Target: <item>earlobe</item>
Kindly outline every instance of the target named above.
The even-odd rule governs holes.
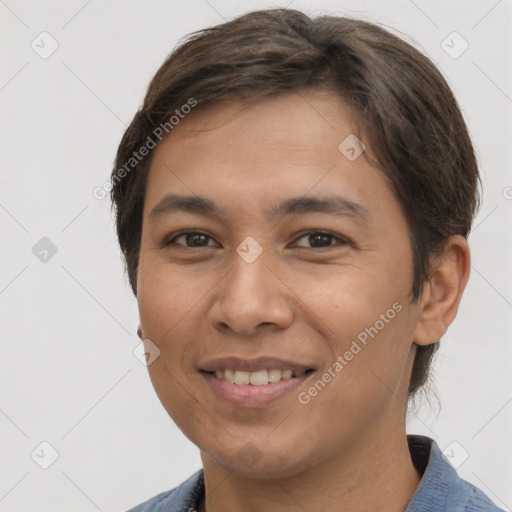
[[[455,235],[449,239],[442,254],[434,257],[432,261],[432,270],[430,279],[425,284],[424,289],[419,301],[420,310],[413,339],[417,345],[428,345],[437,341],[443,336],[449,326],[453,321],[456,315],[462,295],[468,280],[471,267],[469,246],[466,239],[460,235]]]

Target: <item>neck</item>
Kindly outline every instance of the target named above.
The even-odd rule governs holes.
[[[270,470],[266,479],[241,475],[218,465],[208,456],[202,453],[205,481],[206,501],[202,505],[199,512],[224,512],[233,510],[279,512],[295,511],[299,509],[339,512],[377,510],[381,512],[394,512],[404,510],[417,488],[421,479],[411,460],[404,428],[391,437],[388,431],[380,435],[375,430],[342,453],[337,453],[308,469],[284,478],[270,478]]]

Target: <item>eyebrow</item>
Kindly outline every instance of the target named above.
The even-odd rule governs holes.
[[[362,205],[349,200],[343,196],[335,195],[327,196],[305,196],[289,198],[278,204],[272,205],[264,211],[265,216],[273,218],[310,213],[325,213],[340,216],[351,217],[359,221],[367,220],[369,216],[368,210]],[[168,194],[162,198],[158,204],[151,211],[148,217],[152,220],[177,212],[184,212],[213,217],[221,215],[221,208],[212,200],[203,196],[193,196],[173,194]]]

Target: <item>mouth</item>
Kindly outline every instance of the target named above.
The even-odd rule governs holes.
[[[316,371],[314,367],[274,358],[264,357],[252,360],[231,357],[211,361],[202,365],[200,373],[216,397],[227,403],[240,407],[256,407],[264,405],[291,392],[303,383]]]

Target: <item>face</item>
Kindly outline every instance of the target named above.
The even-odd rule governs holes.
[[[350,111],[338,97],[318,91],[270,98],[251,105],[233,101],[191,113],[156,149],[147,182],[137,286],[141,328],[148,352],[160,355],[147,367],[156,391],[164,407],[186,436],[201,449],[202,456],[226,469],[255,476],[290,475],[346,454],[368,439],[385,439],[391,431],[402,426],[413,354],[412,339],[418,316],[417,306],[411,304],[412,256],[406,220],[385,176],[365,159],[352,135]]]

